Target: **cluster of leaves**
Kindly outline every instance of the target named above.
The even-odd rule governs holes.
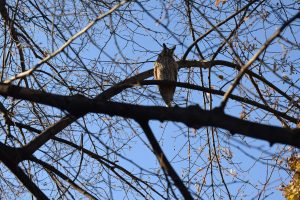
[[[284,191],[285,197],[288,200],[299,200],[300,198],[300,155],[297,155],[293,154],[288,160],[288,166],[291,171],[293,175],[293,177],[289,184],[288,185],[283,187],[282,190]]]

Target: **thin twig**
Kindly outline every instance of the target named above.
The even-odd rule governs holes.
[[[239,73],[236,77],[234,81],[230,87],[226,92],[224,95],[223,99],[220,106],[220,107],[223,111],[224,109],[225,108],[229,98],[229,96],[233,91],[235,88],[239,83],[239,82],[245,73],[249,66],[251,66],[252,63],[257,60],[260,55],[271,43],[274,39],[278,37],[285,28],[292,22],[296,19],[300,17],[300,12],[297,13],[297,14],[293,16],[290,20],[286,21],[274,34],[270,37],[258,51],[241,69]]]
[[[130,1],[128,0],[124,0],[110,9],[109,11],[99,16],[94,20],[90,22],[87,26],[80,31],[78,32],[74,35],[65,43],[58,49],[54,52],[50,54],[30,69],[18,74],[9,79],[3,82],[8,84],[15,80],[25,77],[31,74],[38,68],[43,64],[51,59],[61,52],[67,47],[76,39],[87,31],[100,20],[109,15],[117,9],[126,3]]]

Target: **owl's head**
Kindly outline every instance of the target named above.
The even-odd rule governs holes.
[[[171,49],[167,48],[166,44],[164,42],[163,44],[163,49],[161,53],[160,52],[160,56],[168,56],[173,57],[176,46],[175,46],[172,48]]]

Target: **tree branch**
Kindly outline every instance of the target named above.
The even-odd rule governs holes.
[[[182,60],[186,60],[186,59],[188,55],[192,49],[198,42],[204,38],[213,31],[215,30],[215,28],[219,27],[226,23],[226,22],[230,20],[240,13],[246,9],[247,9],[254,3],[258,1],[259,0],[252,0],[254,1],[250,1],[249,3],[239,10],[231,15],[227,18],[218,24],[214,27],[213,27],[209,30],[203,34],[197,39],[193,41],[193,42],[187,49],[182,58]]]
[[[87,191],[82,188],[73,181],[67,176],[63,173],[51,165],[43,161],[38,159],[33,156],[29,159],[32,161],[40,165],[47,170],[48,170],[52,172],[67,182],[76,190],[85,196],[90,199],[97,199],[96,197]]]
[[[204,87],[187,83],[169,81],[151,80],[146,80],[138,83],[138,85],[175,85],[179,87],[187,88],[204,92],[212,94],[221,95],[221,96],[225,94],[225,92],[224,91],[211,89]],[[238,96],[233,94],[230,94],[230,98],[237,101],[249,104],[261,109],[269,112],[275,115],[279,116],[292,122],[295,124],[297,124],[299,120],[290,116],[283,112],[281,112],[270,107],[271,106],[261,104],[256,101],[251,100],[247,98]],[[129,85],[134,87],[134,84]]]
[[[151,69],[146,71],[129,78],[124,80],[101,93],[98,97],[98,98],[104,99],[108,99],[107,100],[123,91],[123,90],[132,86],[132,85],[129,84],[136,84],[136,83],[151,77],[152,75],[153,77],[153,69]],[[230,62],[222,60],[205,61],[189,60],[181,60],[176,62],[178,64],[180,68],[188,68],[197,67],[206,69],[215,66],[220,65],[232,68],[233,69],[240,70],[241,66],[237,64]],[[267,80],[263,77],[249,70],[244,71],[251,76],[252,76],[261,81],[273,89],[291,102],[294,102],[295,106],[299,108],[300,108],[300,105],[296,102],[287,94],[281,90],[272,83]]]
[[[217,110],[208,111],[204,110],[197,106],[190,106],[186,108],[175,107],[173,108],[169,108],[153,106],[144,106],[122,103],[110,102],[103,100],[90,99],[83,96],[65,96],[42,92],[20,87],[9,85],[0,84],[0,95],[14,97],[14,98],[26,100],[66,110],[75,115],[82,113],[86,113],[90,112],[107,114],[113,116],[120,116],[137,120],[152,120],[181,122],[187,125],[188,127],[199,128],[203,126],[210,126],[222,128],[234,133],[239,133],[243,135],[268,141],[272,144],[279,143],[291,145],[300,148],[300,129],[290,129],[261,124],[244,120],[227,115],[224,113]]]
[[[180,178],[167,159],[165,155],[155,137],[150,127],[149,126],[148,121],[142,120],[137,120],[138,124],[139,123],[143,130],[150,143],[160,165],[168,174],[172,179],[174,183],[181,193],[186,200],[188,200],[193,199],[193,198],[187,188],[183,183],[181,179]]]
[[[221,109],[224,109],[226,105],[230,95],[238,84],[239,84],[239,82],[245,73],[249,66],[251,66],[253,62],[257,60],[260,55],[271,43],[276,37],[278,37],[285,28],[296,19],[300,17],[300,11],[290,19],[283,24],[273,35],[269,38],[257,52],[241,69],[239,73],[236,77],[234,81],[230,87],[226,92],[224,95],[223,99],[220,106]]]
[[[34,72],[36,69],[49,60],[54,57],[61,52],[67,47],[76,39],[80,36],[87,31],[100,20],[109,15],[117,9],[126,3],[130,1],[128,0],[124,0],[111,8],[109,11],[99,16],[94,20],[90,22],[87,26],[80,31],[78,32],[74,35],[65,43],[58,49],[44,58],[44,59],[40,61],[34,66],[30,69],[18,74],[17,74],[10,79],[9,79],[3,82],[5,83],[10,83],[15,80],[26,77],[27,76]]]
[[[36,185],[24,172],[14,161],[11,154],[7,154],[7,151],[3,151],[3,150],[1,147],[0,154],[0,159],[5,165],[19,180],[37,199],[40,199],[47,200],[48,198]]]

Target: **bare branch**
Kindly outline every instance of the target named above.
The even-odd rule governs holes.
[[[190,106],[186,108],[181,108],[177,107],[173,108],[168,108],[152,106],[142,106],[123,103],[110,102],[101,100],[90,99],[83,96],[65,96],[42,92],[15,86],[2,84],[0,87],[0,94],[4,96],[8,96],[22,99],[58,108],[80,116],[81,114],[90,112],[121,116],[127,118],[131,118],[137,120],[150,120],[152,119],[162,121],[168,120],[169,121],[181,122],[187,125],[188,127],[199,128],[203,126],[212,126],[222,128],[234,133],[238,133],[247,136],[268,141],[272,144],[277,143],[292,145],[299,148],[300,146],[300,129],[294,129],[282,128],[269,125],[265,125],[243,120],[229,116],[218,110],[220,109],[209,111],[203,110],[197,106]]]
[[[47,170],[51,171],[52,172],[67,182],[75,189],[85,196],[90,199],[97,199],[96,197],[87,191],[82,188],[73,181],[67,176],[57,169],[51,165],[47,163],[32,156],[30,159],[31,160],[40,165]]]
[[[110,9],[109,11],[99,16],[94,20],[90,22],[87,26],[80,31],[78,32],[74,35],[64,44],[58,49],[52,53],[47,56],[42,60],[30,69],[16,75],[8,80],[7,80],[3,82],[8,84],[15,80],[26,77],[27,76],[31,74],[38,68],[43,64],[50,60],[50,59],[54,57],[61,52],[72,43],[76,39],[87,31],[100,20],[109,15],[126,3],[130,1],[128,0],[124,0]]]
[[[187,188],[183,183],[179,176],[178,175],[169,162],[161,148],[154,135],[150,127],[149,126],[148,121],[142,120],[138,120],[137,118],[137,121],[141,126],[150,143],[158,161],[159,161],[161,168],[163,168],[168,174],[172,179],[174,183],[180,191],[183,196],[186,200],[192,200],[193,198]]]
[[[8,154],[8,152],[4,151],[3,150],[1,146],[0,155],[0,159],[8,168],[19,180],[37,199],[43,199],[47,200],[48,198],[32,180],[24,173],[22,169],[13,162],[13,155]]]
[[[226,92],[224,95],[223,99],[220,106],[220,107],[223,111],[225,107],[229,98],[229,96],[233,91],[235,88],[239,83],[239,82],[245,73],[249,66],[251,66],[253,62],[257,60],[261,53],[270,45],[273,40],[279,36],[286,27],[296,19],[300,17],[300,12],[297,13],[297,14],[293,16],[290,20],[286,21],[262,46],[257,52],[241,69],[239,73],[236,77],[234,81],[230,87]]]

